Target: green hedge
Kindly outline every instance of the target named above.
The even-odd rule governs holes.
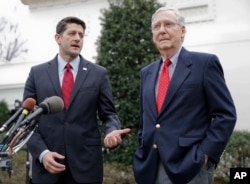
[[[123,142],[120,146],[113,150],[104,150],[104,159],[105,163],[119,163],[129,165],[132,163],[132,156],[138,146],[137,134],[139,125],[139,73],[142,67],[161,57],[152,41],[151,22],[151,16],[156,9],[162,5],[157,2],[157,0],[108,0],[109,4],[109,8],[101,9],[102,16],[100,17],[102,29],[101,30],[101,34],[97,41],[97,51],[98,55],[96,59],[97,63],[103,66],[107,69],[111,83],[115,106],[122,123],[122,128],[131,128],[131,132],[128,136],[124,137]]]
[[[239,130],[235,130],[232,135],[226,148],[217,167],[215,175],[218,178],[220,178],[227,182],[229,182],[230,172],[230,168],[241,167],[250,167],[250,132],[248,131]]]
[[[1,100],[3,101],[0,101],[0,126],[2,126],[2,125],[9,117],[10,113],[8,107],[8,106],[5,100]]]

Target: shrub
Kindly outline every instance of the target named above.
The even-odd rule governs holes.
[[[0,125],[1,127],[3,123],[8,119],[10,114],[7,103],[3,100],[1,101],[0,102]]]
[[[220,162],[217,167],[216,171],[215,176],[219,178],[222,178],[224,181],[229,182],[230,174],[230,168],[246,167],[250,167],[250,148],[249,143],[250,137],[250,133],[249,131],[245,131],[235,130],[232,135],[221,158]]]
[[[110,78],[115,105],[120,118],[121,119],[123,128],[128,127],[132,129],[130,135],[125,138],[120,146],[113,150],[107,150],[104,154],[105,162],[111,162],[124,163],[128,165],[132,164],[132,157],[137,145],[137,133],[139,125],[139,72],[142,67],[161,57],[152,41],[151,24],[151,16],[156,9],[161,6],[156,0],[109,0],[109,9],[103,9],[102,12],[101,23],[102,27],[101,34],[97,42],[97,63],[106,67]]]

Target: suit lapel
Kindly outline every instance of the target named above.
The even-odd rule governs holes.
[[[87,78],[87,74],[90,72],[91,68],[88,63],[89,62],[86,62],[81,56],[80,59],[81,57],[80,61],[77,75],[75,81],[74,87],[71,98],[69,106],[70,106],[71,103],[74,99],[80,89],[80,88],[86,79]]]
[[[156,98],[155,89],[158,76],[158,72],[160,68],[161,64],[161,60],[159,60],[154,64],[153,64],[151,68],[148,70],[147,74],[146,78],[147,77],[144,83],[144,85],[148,85],[149,94],[148,99],[148,100],[150,104],[150,108],[151,108],[153,113],[156,115],[157,115],[156,106]]]
[[[72,95],[69,106],[75,97],[79,90],[81,86],[85,80],[88,73],[91,69],[87,62],[81,57],[80,61],[77,75],[75,81],[74,88],[72,94]],[[47,70],[48,75],[56,92],[57,95],[61,97],[62,97],[61,87],[59,77],[59,76],[60,75],[55,75],[56,72],[58,74],[58,66],[57,57],[56,57],[51,61],[49,62],[49,66]]]
[[[58,66],[57,57],[56,57],[48,63],[49,65],[47,71],[49,77],[51,81],[52,85],[54,88],[56,92],[56,93],[58,96],[62,96],[60,82],[58,72]],[[58,75],[55,75],[56,74]]]
[[[183,48],[179,56],[178,62],[176,66],[175,70],[171,79],[167,94],[162,109],[163,112],[167,107],[173,98],[175,94],[180,87],[188,76],[190,72],[190,65],[192,65],[191,59],[189,53],[188,55],[188,51]]]

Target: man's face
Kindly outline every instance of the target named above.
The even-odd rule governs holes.
[[[85,30],[83,30],[82,26],[74,23],[73,23],[66,25],[66,30],[61,34],[56,34],[55,38],[59,46],[60,50],[60,54],[64,57],[68,58],[72,58],[72,59],[79,55],[82,49],[83,45],[83,41]]]
[[[175,14],[171,11],[159,11],[155,16],[152,21],[152,25],[153,41],[160,52],[161,51],[174,50],[174,51],[179,49],[181,47],[184,36],[186,31],[184,26],[180,26],[177,22]]]

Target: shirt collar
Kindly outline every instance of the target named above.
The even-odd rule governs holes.
[[[58,53],[58,58],[57,56],[58,61],[58,65],[59,71],[64,71],[64,68],[67,63]],[[78,68],[80,61],[80,57],[78,56],[71,61],[70,62],[71,65],[73,70],[76,71],[78,70]]]
[[[174,66],[175,67],[178,61],[178,59],[180,52],[182,48],[181,46],[180,49],[170,58],[172,66]],[[166,59],[162,57],[162,58],[163,63]]]

